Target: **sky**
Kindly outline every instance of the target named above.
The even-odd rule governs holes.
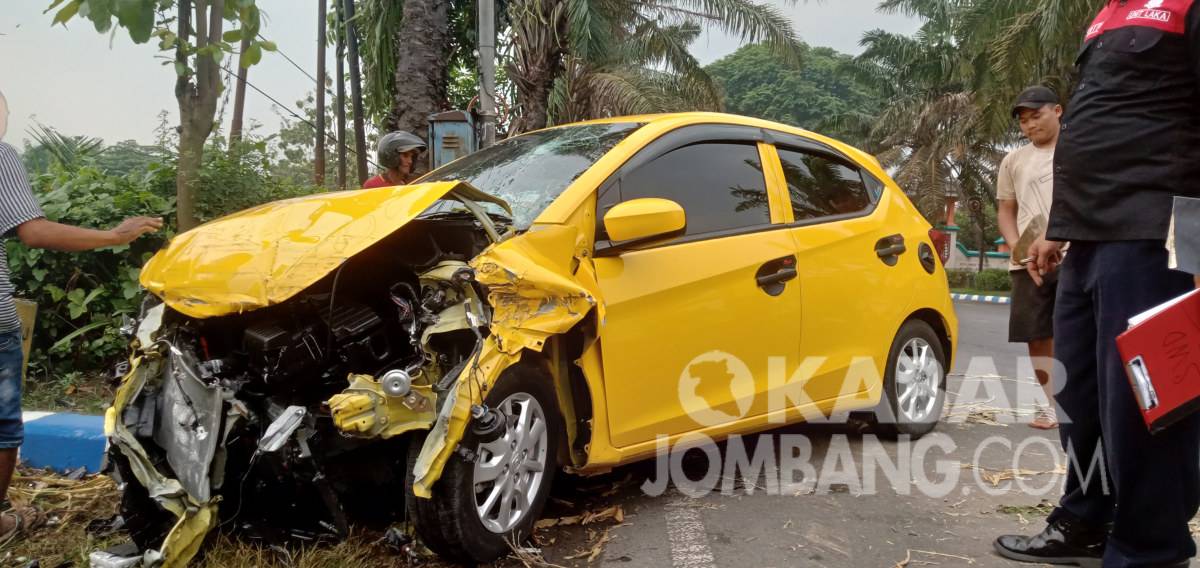
[[[6,141],[20,147],[30,127],[41,122],[66,134],[97,136],[110,143],[130,138],[146,144],[153,140],[161,111],[167,111],[172,124],[177,123],[177,108],[173,93],[175,73],[154,42],[136,46],[121,28],[114,34],[98,34],[87,20],[74,20],[66,26],[51,26],[53,13],[42,14],[52,0],[4,0],[0,13],[0,90],[8,100],[11,113]],[[314,76],[316,63],[317,12],[315,0],[257,0],[265,16],[262,35],[278,44],[279,53],[265,53],[262,62],[251,69],[248,81],[291,108],[315,88],[313,81],[285,59],[285,55]],[[906,34],[916,31],[920,22],[904,16],[876,13],[877,0],[767,0],[780,8],[793,22],[798,36],[810,45],[825,46],[853,54],[860,52],[858,41],[864,31],[878,28]],[[744,42],[715,30],[706,31],[690,49],[705,65],[736,50]],[[279,128],[282,111],[261,94],[251,91],[247,94],[246,121],[261,123],[264,134]],[[330,45],[328,59],[332,71],[333,51]]]

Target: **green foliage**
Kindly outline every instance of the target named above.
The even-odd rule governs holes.
[[[203,37],[194,42],[180,38],[173,27],[176,22],[177,0],[53,0],[45,12],[55,11],[52,23],[65,25],[75,17],[91,21],[98,33],[111,33],[115,25],[125,29],[133,43],[143,44],[157,37],[161,51],[177,51],[179,56],[174,62],[176,73],[181,77],[193,75],[205,58],[219,65],[225,54],[235,54],[240,48],[239,44],[244,36],[251,38],[246,49],[239,54],[241,67],[249,67],[261,61],[262,51],[275,51],[275,43],[258,38],[261,15],[254,0],[229,0],[224,5],[224,11],[220,16],[222,20],[238,23],[240,27],[212,37]]]
[[[884,105],[884,99],[877,91],[856,76],[844,71],[853,61],[851,57],[831,49],[803,46],[804,58],[800,68],[791,65],[764,45],[756,44],[743,47],[734,53],[708,66],[706,70],[718,81],[725,93],[725,106],[729,112],[791,124],[844,139],[851,133],[842,131],[835,119],[843,115],[874,112]]]
[[[130,173],[148,170],[151,164],[161,162],[166,158],[166,153],[162,147],[150,145],[142,145],[133,140],[124,140],[111,145],[103,149],[95,159],[96,166],[110,175],[122,176]]]
[[[270,163],[269,174],[277,181],[285,181],[301,186],[311,184],[313,179],[316,135],[315,93],[309,93],[304,99],[296,102],[296,110],[305,120],[294,120],[280,114],[282,124],[278,133],[266,139],[271,143],[267,153],[259,152]],[[336,108],[336,99],[327,96],[325,123],[327,127],[325,143],[326,188],[336,189],[337,155],[337,141],[332,135],[335,130]],[[353,170],[354,156],[353,143],[355,132],[353,120],[348,120],[346,126],[347,156],[349,168]],[[368,152],[376,146],[378,133],[369,123],[364,128]],[[344,111],[347,117],[351,116],[351,102],[347,96]],[[374,160],[373,152],[368,156]],[[353,178],[353,172],[348,176]]]
[[[79,136],[65,136],[54,129],[41,124],[37,124],[28,131],[31,136],[38,145],[45,149],[52,162],[66,169],[71,170],[79,168],[86,159],[99,153],[104,142],[99,138]]]
[[[946,272],[950,289],[957,289],[972,288],[974,277],[975,272],[968,270],[956,270],[948,269]]]
[[[1011,276],[1007,270],[999,269],[986,269],[974,275],[973,284],[973,288],[984,291],[1010,291],[1012,286]]]
[[[26,248],[13,238],[6,242],[16,295],[37,302],[39,310],[30,363],[30,380],[48,385],[75,384],[78,374],[102,372],[126,354],[128,341],[117,332],[123,315],[136,315],[144,295],[137,280],[142,266],[173,235],[175,172],[172,160],[156,162],[125,172],[115,172],[120,167],[103,167],[101,158],[114,151],[118,155],[145,152],[163,157],[163,149],[122,142],[82,161],[72,170],[57,164],[32,177],[35,193],[49,220],[90,228],[110,228],[131,215],[162,216],[169,224],[162,232],[145,236],[129,245],[79,253],[70,253]],[[200,173],[200,195],[196,210],[203,221],[263,203],[310,193],[318,189],[270,175],[275,165],[266,140],[245,141],[232,151],[216,145],[207,152]],[[46,390],[51,399],[58,386]]]
[[[971,250],[977,250],[992,251],[996,250],[995,240],[1001,236],[999,231],[995,207],[990,204],[984,204],[981,214],[973,215],[968,211],[969,206],[959,208],[956,212],[955,222],[961,229],[958,234],[958,241]],[[983,234],[981,242],[980,224],[983,223]]]
[[[266,140],[240,142],[231,153],[218,146],[205,153],[204,163],[200,172],[200,193],[196,205],[197,217],[203,222],[237,211],[271,201],[309,194],[317,190],[309,185],[302,185],[290,179],[271,176],[272,162]]]
[[[981,272],[970,270],[946,270],[950,289],[962,290],[966,289],[982,292],[1004,292],[1011,291],[1011,276],[1007,270],[999,269],[986,269]]]
[[[137,282],[138,268],[171,233],[169,228],[162,233],[144,238],[130,245],[103,249],[80,254],[25,248],[15,238],[7,241],[10,268],[17,295],[38,302],[39,309],[29,376],[34,380],[78,370],[96,371],[103,368],[126,351],[126,342],[117,331],[122,315],[135,313],[141,300]],[[123,176],[108,175],[93,165],[84,165],[72,170],[56,166],[50,172],[34,177],[35,192],[48,218],[59,222],[87,227],[111,227],[131,215],[168,216],[173,210],[173,172],[160,166]]]

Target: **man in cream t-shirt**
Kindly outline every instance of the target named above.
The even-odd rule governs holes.
[[[1000,230],[1011,251],[1010,273],[1013,280],[1009,329],[1009,342],[1027,344],[1037,378],[1047,396],[1049,407],[1040,409],[1030,426],[1047,430],[1057,427],[1052,386],[1050,381],[1053,353],[1053,316],[1057,280],[1051,276],[1038,286],[1020,262],[1027,257],[1029,245],[1045,233],[1052,199],[1053,161],[1063,111],[1054,92],[1044,87],[1030,87],[1020,94],[1012,110],[1014,118],[1018,119],[1022,133],[1031,142],[1007,154],[1000,167],[997,186],[998,211],[997,219]]]

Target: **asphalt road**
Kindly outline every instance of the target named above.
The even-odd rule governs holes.
[[[563,566],[607,565],[703,568],[734,566],[772,567],[1019,566],[993,555],[991,541],[1002,532],[1038,532],[1050,503],[1056,501],[1063,477],[1056,432],[1044,433],[1027,427],[1029,407],[1016,404],[1022,392],[1038,392],[1030,371],[1021,378],[1023,346],[1007,344],[1007,306],[959,302],[960,352],[948,385],[951,393],[943,425],[919,441],[878,439],[859,424],[793,426],[748,437],[707,454],[695,449],[677,458],[673,483],[658,495],[659,461],[651,460],[591,478],[560,477],[544,516],[566,524],[540,529],[537,537],[546,561]],[[764,455],[765,461],[796,470],[786,474],[730,468],[742,456],[747,464]],[[705,474],[713,477],[714,491],[706,493]],[[700,483],[679,482],[680,474]],[[599,515],[592,523],[578,515]],[[796,462],[776,458],[796,455]]]

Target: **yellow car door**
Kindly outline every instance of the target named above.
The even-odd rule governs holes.
[[[805,395],[814,401],[838,401],[837,410],[863,408],[867,390],[876,388],[882,378],[883,369],[899,318],[911,295],[910,280],[918,242],[905,242],[902,229],[886,222],[888,204],[883,199],[884,185],[858,164],[833,149],[801,137],[777,137],[775,147],[791,210],[791,234],[796,245],[804,314],[801,335],[801,355],[823,360],[804,387]]]
[[[620,246],[598,235],[595,266],[607,310],[600,337],[611,439],[616,447],[626,448],[667,436],[723,426],[765,412],[767,400],[756,396],[766,382],[769,358],[796,355],[801,322],[800,289],[795,270],[795,245],[789,230],[781,222],[782,193],[770,193],[764,177],[759,130],[706,125],[680,129],[647,146],[600,188],[598,217],[620,202],[649,197],[669,199],[681,205],[687,217],[683,235],[613,254],[605,248]]]

